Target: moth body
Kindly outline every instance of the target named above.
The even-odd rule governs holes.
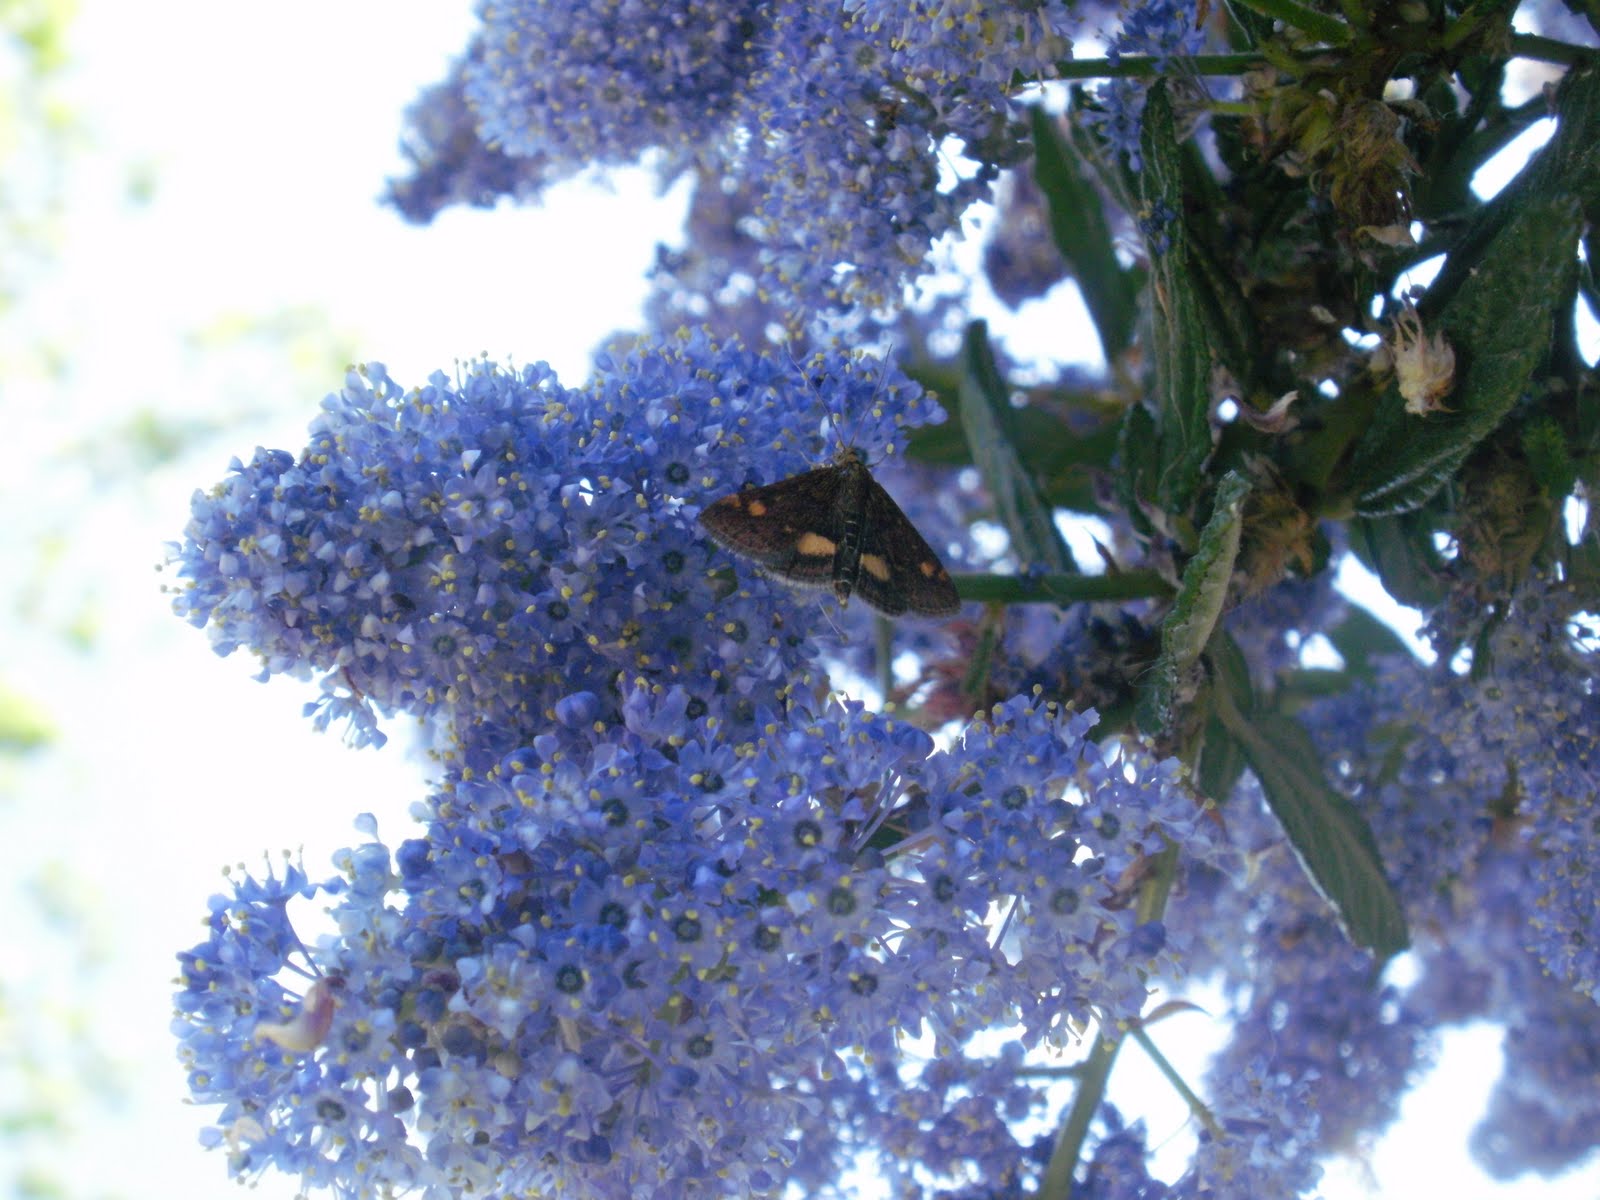
[[[768,485],[748,487],[712,502],[698,519],[713,539],[734,553],[754,561],[760,570],[795,587],[832,589],[843,606],[853,593],[885,615],[896,616],[908,611],[925,616],[948,616],[959,610],[959,595],[938,556],[876,479],[856,450],[846,447],[833,463]]]

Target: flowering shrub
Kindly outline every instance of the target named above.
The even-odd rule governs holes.
[[[192,1091],[236,1177],[274,1169],[343,1195],[767,1196],[840,1193],[865,1158],[902,1196],[1295,1197],[1316,1188],[1324,1159],[1385,1127],[1446,1024],[1485,1017],[1508,1026],[1506,1068],[1472,1148],[1496,1174],[1563,1168],[1600,1141],[1596,821],[1600,725],[1591,619],[1600,577],[1587,501],[1597,467],[1596,382],[1570,314],[1593,291],[1588,223],[1600,208],[1600,63],[1558,5],[1480,6],[1142,5],[1122,12],[1059,4],[561,4],[490,3],[455,72],[417,102],[392,203],[418,221],[450,204],[531,198],[580,170],[641,160],[697,181],[689,244],[660,254],[649,327],[615,339],[584,382],[485,360],[417,383],[369,362],[326,399],[302,451],[260,450],[196,499],[174,562],[176,612],[272,674],[316,678],[313,722],[375,749],[401,715],[428,731],[439,769],[412,831],[363,830],[324,878],[295,863],[212,899],[207,940],[182,954],[175,1026]],[[1198,1142],[1188,1171],[1158,1179],[1143,1129],[1105,1098],[1123,1044],[1160,1056],[1162,1023],[1197,977],[1222,987],[1233,1034],[1203,1079],[1181,1082]],[[985,266],[999,295],[1049,304],[1073,280],[1109,365],[1095,377],[1010,361],[938,254],[1005,181]],[[951,621],[888,625],[846,598],[863,574],[886,590],[946,564],[966,605]],[[1428,616],[1429,664],[1332,586],[1349,558]],[[1548,110],[1554,135],[1498,198],[1479,202],[1464,183],[1494,149]],[[728,505],[770,576],[716,546],[696,520],[714,500],[822,468],[807,484]],[[840,449],[857,451],[926,538],[901,540],[876,492],[845,487]],[[1507,91],[1509,59],[1543,62],[1560,80],[1547,98]],[[1436,253],[1445,263],[1424,291],[1400,295],[1401,272]],[[1061,514],[1094,517],[1095,555],[1062,537]],[[1107,57],[1073,58],[1074,43],[1111,29]]]

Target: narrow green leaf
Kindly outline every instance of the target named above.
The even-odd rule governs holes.
[[[1084,432],[1055,413],[1032,404],[1013,410],[1015,445],[1025,472],[1037,482],[1048,506],[1091,514],[1100,511],[1095,481],[1096,475],[1110,470],[1117,449],[1118,423],[1106,420]],[[921,462],[952,467],[975,465],[961,421],[959,394],[941,394],[941,402],[954,419],[913,429],[908,437],[907,456]],[[1043,389],[1043,399],[1069,412],[1085,406],[1073,404],[1071,395]]]
[[[1247,662],[1233,639],[1224,634],[1215,639],[1207,655],[1210,666],[1210,688],[1227,692],[1225,697],[1209,696],[1209,713],[1194,777],[1202,795],[1221,803],[1227,800],[1246,764],[1242,748],[1228,729],[1217,709],[1224,705],[1244,714],[1253,711],[1254,700]]]
[[[1224,709],[1224,718],[1261,783],[1266,798],[1310,880],[1331,905],[1352,942],[1373,951],[1382,960],[1406,949],[1409,938],[1404,912],[1385,874],[1375,839],[1365,819],[1349,801],[1327,784],[1319,769],[1316,748],[1303,728],[1293,719],[1276,714],[1259,714],[1247,719],[1241,713]]]
[[[1228,472],[1217,489],[1212,514],[1200,536],[1198,549],[1185,567],[1176,598],[1162,625],[1162,650],[1150,675],[1140,716],[1143,729],[1154,734],[1167,727],[1178,685],[1191,671],[1210,640],[1223,608],[1241,540],[1244,504],[1252,488],[1249,479],[1237,472]]]
[[[1135,403],[1126,410],[1118,432],[1118,452],[1121,468],[1114,477],[1114,484],[1121,509],[1140,533],[1150,534],[1152,526],[1145,512],[1145,503],[1153,503],[1160,462],[1154,417],[1144,405]]]
[[[1090,180],[1086,167],[1051,115],[1036,105],[1030,111],[1035,152],[1034,174],[1048,207],[1051,235],[1078,285],[1096,327],[1104,356],[1109,360],[1121,353],[1132,340],[1140,281],[1135,273],[1121,267],[1113,249],[1115,241],[1105,216],[1102,196]]]
[[[1142,120],[1141,152],[1145,164],[1140,176],[1152,274],[1153,361],[1158,409],[1157,431],[1160,465],[1155,499],[1166,512],[1185,512],[1199,489],[1203,466],[1211,451],[1209,378],[1211,368],[1210,339],[1196,282],[1205,274],[1193,260],[1185,225],[1186,197],[1183,156],[1164,82],[1158,82],[1150,88]]]
[[[1537,363],[1548,352],[1557,305],[1571,300],[1582,211],[1574,196],[1562,195],[1537,200],[1509,221],[1490,247],[1476,274],[1466,280],[1437,322],[1456,355],[1456,386],[1447,399],[1452,410],[1419,417],[1406,412],[1396,385],[1381,399],[1374,422],[1355,449],[1348,483],[1360,515],[1377,516],[1406,512],[1423,504],[1449,480],[1473,448],[1497,426],[1522,397]]]
[[[1001,377],[989,344],[985,322],[975,321],[968,325],[963,348],[960,419],[976,465],[1021,563],[1061,574],[1079,570],[1054,522],[1054,514],[1032,476],[1026,471],[1017,449],[1019,443],[1009,391]]]

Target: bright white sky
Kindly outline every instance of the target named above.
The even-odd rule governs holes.
[[[329,345],[384,362],[407,383],[472,355],[551,362],[570,383],[581,380],[590,348],[606,332],[633,324],[655,241],[674,238],[683,198],[660,201],[642,176],[555,197],[544,210],[448,214],[428,230],[411,229],[373,200],[396,169],[400,113],[420,87],[440,77],[471,26],[466,2],[293,1],[247,6],[204,0],[84,0],[62,98],[83,124],[66,180],[70,201],[56,265],[0,328],[0,406],[12,459],[0,484],[2,586],[0,684],[29,698],[59,732],[52,750],[15,764],[0,759],[0,901],[9,915],[0,1005],[0,1113],[37,1101],[67,1126],[0,1152],[0,1190],[30,1167],[68,1196],[182,1199],[227,1194],[223,1161],[195,1146],[202,1115],[187,1107],[168,1029],[175,952],[193,942],[224,863],[260,865],[262,851],[302,847],[313,876],[324,873],[330,851],[358,839],[349,822],[361,810],[377,812],[387,840],[399,840],[420,785],[397,740],[387,752],[350,752],[299,717],[304,687],[254,684],[245,658],[216,659],[203,636],[172,618],[152,567],[185,524],[188,495],[258,443],[298,449],[320,396],[341,382],[324,364]],[[1499,1061],[1495,1034],[1474,1032],[1427,1091],[1413,1094],[1405,1127],[1369,1159],[1380,1194],[1591,1199],[1600,1192],[1600,1168],[1560,1183],[1498,1188],[1473,1169],[1463,1143]],[[141,471],[122,453],[129,422],[139,413],[202,428],[177,461]],[[1153,1139],[1185,1143],[1184,1118],[1160,1082]],[[1205,1038],[1204,1017],[1190,1014],[1156,1031],[1162,1042]],[[1330,1200],[1366,1195],[1360,1166],[1324,1188]],[[295,337],[251,336],[298,313]],[[260,1195],[289,1197],[293,1182],[267,1175]],[[130,203],[133,180],[149,182],[148,202]],[[1130,1047],[1119,1070],[1136,1074],[1142,1057]]]

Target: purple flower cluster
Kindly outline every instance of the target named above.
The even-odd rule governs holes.
[[[1600,1027],[1592,998],[1576,993],[1547,977],[1529,979],[1505,1013],[1504,1067],[1489,1100],[1488,1109],[1472,1136],[1472,1151],[1489,1172],[1499,1178],[1512,1178],[1531,1170],[1551,1175],[1579,1162],[1600,1144]]]
[[[1589,870],[1591,823],[1586,814],[1600,785],[1600,700],[1593,685],[1595,657],[1568,628],[1571,594],[1557,581],[1538,576],[1524,585],[1500,631],[1482,642],[1481,679],[1441,666],[1429,671],[1410,663],[1390,663],[1376,688],[1361,688],[1314,707],[1308,719],[1340,783],[1367,811],[1396,882],[1416,914],[1443,925],[1457,921],[1458,889],[1472,884],[1477,866],[1495,836],[1521,856],[1522,943],[1565,985],[1592,997],[1600,986],[1600,945],[1592,934],[1600,904],[1600,883]]]
[[[457,64],[448,78],[423,91],[407,110],[401,151],[409,163],[409,174],[388,184],[385,200],[408,220],[417,223],[429,222],[443,209],[456,204],[491,209],[503,196],[530,203],[540,196],[548,169],[548,155],[514,156],[486,146],[480,138],[464,92],[465,63]],[[467,51],[466,62],[481,61],[481,43],[475,42]]]
[[[408,391],[374,364],[351,373],[342,392],[329,396],[302,455],[262,450],[209,492],[196,494],[177,566],[187,582],[174,606],[195,625],[207,627],[220,654],[248,647],[268,674],[315,672],[330,691],[318,719],[349,718],[356,742],[381,741],[374,714],[403,712],[446,724],[448,740],[469,765],[490,765],[539,728],[619,724],[622,695],[638,686],[679,695],[690,719],[709,714],[744,727],[805,683],[814,648],[800,632],[796,594],[743,571],[734,579],[692,519],[707,500],[748,482],[778,479],[827,458],[823,428],[849,427],[862,452],[874,457],[892,446],[895,419],[920,424],[938,411],[903,375],[870,359],[828,350],[796,364],[690,334],[607,362],[585,389],[566,389],[543,364],[517,370],[473,362],[458,380],[440,374]],[[600,698],[581,721],[557,702],[579,692]]]
[[[1172,59],[1195,55],[1203,47],[1205,36],[1194,0],[1152,0],[1127,10],[1107,57],[1114,65],[1125,55],[1150,56],[1165,70]],[[1140,145],[1141,121],[1149,79],[1117,78],[1100,88],[1102,130],[1111,147],[1122,152],[1131,166],[1138,170],[1142,162]]]
[[[502,194],[501,154],[529,163],[523,191],[599,164],[629,163],[653,149],[667,174],[690,166],[736,179],[753,201],[748,227],[762,244],[762,287],[814,308],[881,307],[899,302],[902,288],[919,274],[933,241],[955,231],[969,204],[985,197],[1000,168],[1020,162],[1027,150],[1008,99],[1018,77],[1047,78],[1070,49],[1068,5],[1055,0],[1014,10],[974,4],[865,2],[831,9],[797,2],[757,5],[740,0],[646,5],[623,0],[577,5],[546,0],[490,5],[458,78],[411,114],[415,145],[485,147],[485,153],[416,155],[431,179],[392,185],[396,197]],[[453,182],[435,176],[451,162],[470,175],[485,167],[494,176]],[[942,175],[956,152],[966,160],[951,180]],[[430,206],[413,203],[408,211],[426,220]]]
[[[778,1194],[800,1157],[816,1161],[801,1132],[816,1105],[865,1134],[883,1133],[891,1079],[875,1079],[863,1065],[898,1061],[902,1037],[928,1031],[949,1052],[984,1028],[1020,1026],[1029,1042],[1071,1040],[1074,1020],[1136,1016],[1148,974],[1171,968],[1161,928],[1139,924],[1118,895],[1119,879],[1141,858],[1174,841],[1212,862],[1223,854],[1200,810],[1164,765],[1087,741],[1093,718],[1022,699],[997,708],[946,752],[915,728],[847,705],[764,716],[750,740],[725,740],[715,717],[686,721],[674,698],[637,690],[625,701],[626,723],[579,756],[556,735],[509,754],[496,770],[452,781],[434,798],[428,834],[391,850],[375,842],[342,855],[346,878],[325,884],[337,932],[306,948],[285,915],[289,893],[311,893],[299,872],[214,901],[211,938],[185,955],[179,1029],[197,1098],[224,1104],[212,1139],[229,1147],[239,1173],[273,1165],[356,1195],[391,1186],[608,1195]],[[960,1114],[966,1090],[930,1077],[922,1091],[950,1131],[967,1131],[942,1151],[951,1171],[994,1145]],[[316,974],[297,1017],[279,978],[294,968]]]
[[[1069,275],[1069,268],[1051,236],[1048,211],[1044,194],[1028,171],[1008,172],[1000,184],[996,202],[998,218],[984,250],[984,272],[990,286],[1000,300],[1013,310],[1043,295]]]
[[[675,157],[694,156],[702,145],[718,141],[768,36],[768,6],[745,0],[673,0],[667,3],[643,3],[638,0],[598,0],[583,4],[532,2],[485,4],[478,40],[484,50],[465,70],[465,96],[476,114],[483,139],[512,156],[544,159],[571,168],[632,163],[644,150],[660,146]]]
[[[1527,947],[1529,874],[1526,847],[1516,838],[1497,836],[1479,861],[1469,881],[1458,886],[1458,911],[1454,924],[1424,948],[1424,974],[1405,999],[1407,1006],[1440,1024],[1487,1019],[1504,1025],[1504,1065],[1470,1145],[1475,1156],[1494,1177],[1512,1178],[1531,1171],[1550,1175],[1579,1163],[1600,1147],[1600,1012],[1593,999],[1551,974]]]
[[[1280,1128],[1267,1138],[1273,1151],[1251,1150],[1253,1170],[1269,1166],[1278,1175],[1276,1189],[1251,1188],[1241,1177],[1237,1195],[1290,1194],[1315,1182],[1308,1162],[1313,1154],[1351,1148],[1358,1135],[1386,1128],[1397,1114],[1401,1096],[1428,1056],[1427,1027],[1419,1014],[1406,1007],[1398,990],[1377,980],[1371,958],[1350,945],[1327,917],[1294,915],[1290,923],[1264,921],[1256,932],[1248,1000],[1238,1016],[1232,1040],[1208,1072],[1221,1116],[1229,1116],[1227,1105],[1241,1082],[1270,1077],[1278,1082],[1248,1100],[1245,1116],[1254,1123],[1281,1104]],[[1204,1154],[1196,1167],[1202,1172],[1208,1169]],[[1315,1100],[1304,1109],[1306,1092]]]
[[[439,727],[448,773],[424,808],[425,830],[393,848],[375,839],[340,855],[341,877],[313,886],[298,867],[214,900],[209,938],[184,956],[177,1029],[196,1098],[222,1107],[210,1137],[242,1176],[273,1166],[348,1195],[536,1191],[578,1195],[771,1195],[861,1147],[924,1141],[928,1161],[954,1176],[1017,1153],[1000,1131],[1034,1096],[1009,1057],[982,1067],[997,1080],[983,1120],[965,1088],[934,1070],[921,1087],[922,1118],[887,1122],[904,1038],[926,1033],[944,1062],[977,1033],[1006,1027],[1030,1045],[1069,1043],[1086,1018],[1133,1019],[1152,979],[1180,969],[1162,923],[1137,917],[1128,892],[1143,863],[1172,844],[1217,867],[1228,852],[1170,761],[1088,739],[1095,717],[1027,696],[993,708],[944,750],[913,725],[827,700],[803,602],[725,559],[698,536],[692,519],[707,497],[808,466],[842,416],[869,454],[892,443],[896,419],[927,420],[931,403],[895,370],[832,349],[789,363],[691,335],[608,361],[584,389],[565,389],[544,366],[513,370],[481,363],[409,391],[369,366],[327,401],[302,455],[263,451],[193,503],[176,608],[228,650],[247,647],[269,673],[319,674],[333,691],[318,717],[351,716],[358,740],[378,741],[377,716],[405,712]],[[333,929],[317,937],[291,907],[320,895]]]
[[[1404,1010],[1434,1025],[1486,1018],[1507,1024],[1506,1066],[1472,1144],[1476,1156],[1497,1176],[1559,1170],[1600,1145],[1600,1094],[1591,1065],[1600,1059],[1600,1024],[1595,1007],[1600,961],[1594,935],[1600,899],[1590,870],[1592,822],[1583,816],[1596,792],[1600,707],[1594,694],[1593,648],[1576,636],[1573,593],[1557,579],[1535,575],[1519,591],[1498,631],[1477,641],[1479,659],[1474,674],[1388,661],[1377,683],[1313,705],[1306,716],[1335,782],[1366,812],[1421,941],[1424,975],[1404,1000]],[[1384,1068],[1392,1077],[1405,1056],[1390,1053]],[[1319,991],[1332,995],[1333,981],[1323,980]]]

